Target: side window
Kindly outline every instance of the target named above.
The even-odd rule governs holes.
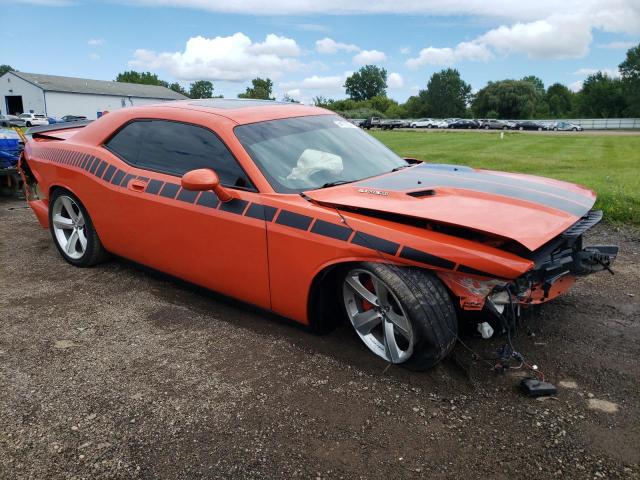
[[[203,127],[171,121],[157,120],[142,120],[131,122],[119,131],[105,146],[130,163],[139,168],[180,176],[188,171],[200,168],[211,168],[215,170],[223,185],[250,188],[251,184],[244,172],[228,149],[214,133]]]

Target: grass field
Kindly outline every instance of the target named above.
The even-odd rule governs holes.
[[[547,135],[507,133],[502,141],[499,133],[436,132],[391,131],[387,132],[377,131],[372,134],[403,157],[412,157],[436,163],[462,164],[475,167],[533,174],[559,179],[587,186],[598,193],[596,207],[602,209],[609,221],[640,225],[640,136],[588,135]]]

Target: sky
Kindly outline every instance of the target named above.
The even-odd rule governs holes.
[[[455,67],[475,91],[491,81],[537,74],[547,86],[558,81],[577,91],[586,76],[600,70],[615,76],[628,48],[640,43],[640,0],[538,0],[525,2],[514,0],[279,0],[0,0],[0,63],[25,72],[113,80],[119,72],[132,69],[150,71],[171,82],[177,81],[187,87],[191,81],[205,79],[213,81],[214,93],[234,98],[257,76],[272,78],[277,99],[287,95],[306,103],[316,95],[344,99],[344,78],[365,64],[377,64],[388,71],[388,96],[403,101],[425,87],[431,74],[444,68]]]

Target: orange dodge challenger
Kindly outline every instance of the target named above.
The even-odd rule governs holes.
[[[212,99],[182,101],[118,110],[88,124],[56,125],[32,128],[20,165],[29,204],[43,227],[48,228],[63,259],[78,267],[92,266],[113,254],[290,318],[323,332],[346,316],[367,348],[386,361],[424,370],[449,354],[457,337],[459,312],[466,310],[487,310],[497,319],[524,306],[548,301],[567,290],[578,276],[609,268],[618,251],[616,246],[582,247],[582,234],[602,218],[601,212],[591,210],[596,194],[582,187],[550,179],[402,159],[360,129],[328,110],[289,103]]]

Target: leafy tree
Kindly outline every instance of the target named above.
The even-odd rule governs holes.
[[[538,100],[536,88],[530,81],[516,80],[502,80],[504,81],[490,82],[477,93],[473,102],[472,108],[477,117],[486,118],[503,118],[510,119],[533,118]]]
[[[538,77],[534,75],[530,75],[522,78],[522,81],[525,81],[531,83],[539,94],[542,96],[545,94],[545,89],[544,82]]]
[[[619,70],[621,75],[623,87],[623,91],[626,98],[627,104],[624,114],[633,117],[640,117],[640,44],[632,48],[627,51],[626,58],[619,66]]]
[[[312,98],[312,100],[313,104],[318,107],[327,108],[331,109],[331,107],[335,101],[335,100],[325,97],[321,95],[319,95]]]
[[[471,86],[462,80],[458,70],[449,68],[433,74],[430,79],[427,85],[427,89],[419,92],[419,96],[424,104],[424,109],[428,116],[441,118],[448,117],[459,117],[464,116],[467,106],[471,97]]]
[[[199,80],[191,83],[188,96],[191,98],[197,99],[212,98],[214,89],[212,82],[205,80]]]
[[[170,84],[168,88],[172,90],[185,96],[189,96],[189,93],[177,82],[175,82]]]
[[[252,80],[252,87],[247,87],[245,92],[238,95],[239,98],[273,100],[276,98],[272,97],[273,82],[268,78],[263,79],[259,77]]]
[[[580,113],[586,117],[603,118],[613,118],[622,116],[627,107],[627,103],[623,91],[622,79],[612,78],[602,72],[598,72],[586,78],[579,94],[579,107]]]
[[[126,71],[118,74],[116,78],[116,82],[121,82],[141,84],[152,85],[157,85],[167,87],[170,85],[166,81],[159,79],[157,75],[150,72],[138,72],[133,70],[131,71]]]
[[[300,102],[288,94],[286,92],[283,96],[282,101],[285,102],[296,103],[300,103]]]
[[[574,100],[573,101],[574,94],[564,85],[559,83],[555,83],[548,87],[545,95],[546,103],[548,104],[550,116],[554,118],[566,118],[572,112]]]
[[[356,72],[346,79],[344,86],[346,90],[346,94],[353,100],[357,101],[370,99],[374,97],[385,97],[387,85],[387,73],[386,69],[373,65],[367,65],[362,67]]]
[[[424,100],[419,96],[414,95],[409,97],[403,105],[404,110],[407,118],[419,118],[428,116],[427,106]]]
[[[12,71],[16,71],[11,66],[6,64],[2,64],[1,66],[0,64],[0,76],[4,75],[6,73]]]

